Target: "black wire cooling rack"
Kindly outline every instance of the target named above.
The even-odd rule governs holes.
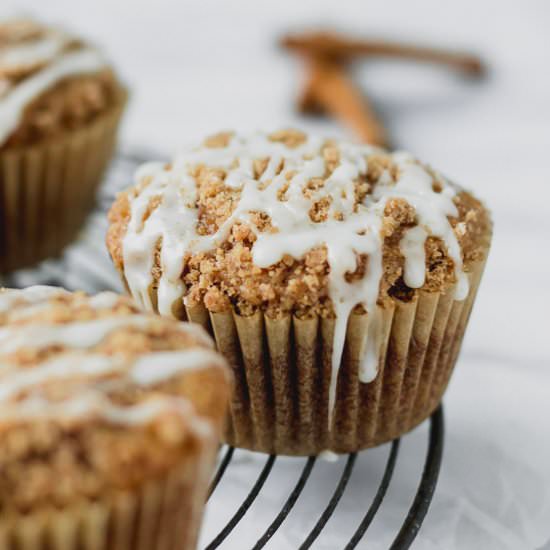
[[[154,154],[132,151],[120,153],[113,162],[100,192],[97,206],[79,240],[66,250],[62,258],[45,261],[35,269],[22,271],[6,277],[2,282],[5,286],[20,287],[36,284],[50,284],[93,292],[110,289],[120,291],[120,284],[105,251],[104,240],[107,223],[105,214],[118,191],[130,185],[135,168],[146,159],[159,159]],[[273,542],[273,537],[285,529],[285,521],[297,513],[296,505],[308,486],[308,482],[320,458],[310,457],[289,459],[266,454],[258,475],[252,470],[248,492],[233,503],[228,520],[212,527],[203,536],[203,550],[221,549],[238,528],[244,528],[254,506],[258,506],[259,496],[268,491],[267,483],[272,475],[277,461],[292,460],[292,469],[299,476],[287,496],[283,497],[281,506],[273,506],[265,516],[273,519],[264,526],[253,525],[255,533],[260,528],[260,535],[252,546],[254,550],[266,547],[278,548]],[[444,432],[443,413],[441,407],[430,417],[423,465],[416,492],[412,498],[407,514],[392,534],[389,545],[391,550],[410,548],[428,511],[436,486],[442,459]],[[374,451],[365,451],[344,456],[345,464],[340,473],[334,464],[336,475],[335,487],[328,491],[326,501],[314,502],[317,508],[312,517],[304,518],[302,524],[309,526],[300,531],[301,540],[295,547],[300,550],[315,548],[327,525],[334,517],[342,500],[350,489],[349,481],[358,462]],[[400,452],[402,442],[398,439],[384,446],[388,449],[375,494],[366,497],[354,530],[339,534],[338,540],[343,541],[339,546],[323,546],[323,548],[342,548],[347,550],[366,545],[366,533],[377,515],[390,486]],[[216,509],[216,496],[232,478],[236,453],[243,453],[225,445],[220,451],[218,466],[209,490],[207,509]],[[249,548],[250,544],[243,544],[232,548]],[[407,451],[405,460],[409,461],[413,458]]]
[[[417,534],[429,508],[436,485],[442,458],[444,431],[443,413],[441,407],[431,416],[426,456],[422,473],[416,494],[407,514],[389,549],[398,550],[409,548]],[[365,513],[353,534],[343,548],[347,550],[355,549],[366,533],[382,503],[390,484],[399,453],[400,439],[396,439],[390,444],[390,449],[377,490],[369,503],[365,503]],[[283,523],[294,507],[308,480],[318,458],[314,456],[302,459],[294,459],[301,470],[298,480],[280,510],[274,512],[274,518],[254,545],[253,550],[264,548]],[[244,517],[263,487],[277,459],[277,455],[268,455],[259,475],[252,484],[250,491],[227,523],[204,549],[211,550],[222,547],[224,541]],[[310,549],[333,514],[346,489],[357,459],[358,453],[347,454],[345,465],[333,492],[313,527],[304,538],[299,550]],[[221,454],[221,458],[210,488],[209,499],[227,472],[233,458],[234,447],[226,447]]]

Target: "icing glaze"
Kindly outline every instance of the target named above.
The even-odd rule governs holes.
[[[67,35],[57,32],[52,32],[49,36],[9,47],[5,48],[0,48],[0,67],[6,70],[32,67],[50,62],[56,57],[70,44],[71,40]]]
[[[36,286],[21,290],[9,290],[0,293],[0,314],[11,309],[10,316],[11,320],[23,320],[47,311],[50,307],[49,299],[64,296],[70,296],[69,292],[63,289],[51,287],[42,287]],[[95,310],[113,308],[119,300],[119,296],[112,292],[103,292],[88,298],[86,304]],[[14,307],[18,305],[25,306],[20,308]]]
[[[56,287],[41,285],[36,285],[22,290],[14,289],[4,289],[0,290],[0,313],[4,313],[13,307],[17,303],[21,302],[26,304],[30,303],[38,305],[46,302],[52,298],[63,295],[69,295],[70,293],[64,289]]]
[[[226,238],[235,222],[244,222],[254,227],[252,213],[260,212],[269,216],[275,232],[256,232],[257,238],[252,247],[253,263],[264,269],[278,262],[287,254],[299,260],[312,248],[326,246],[329,267],[329,292],[335,315],[329,407],[333,411],[338,373],[344,346],[348,319],[355,306],[362,305],[368,313],[369,323],[364,355],[359,371],[360,380],[367,383],[376,377],[380,351],[381,314],[377,302],[383,273],[381,232],[386,204],[390,199],[404,199],[416,210],[417,226],[406,231],[400,249],[405,258],[404,279],[410,288],[421,288],[425,278],[425,241],[429,235],[441,238],[454,264],[457,283],[456,300],[464,299],[468,292],[468,280],[463,270],[460,246],[448,217],[458,215],[453,199],[458,189],[441,177],[441,190],[434,190],[432,175],[406,152],[391,154],[399,175],[395,182],[385,170],[370,193],[358,205],[355,200],[354,180],[367,174],[369,156],[381,153],[370,146],[339,142],[339,163],[320,188],[305,196],[303,188],[311,179],[324,177],[326,169],[322,153],[323,140],[312,136],[294,149],[273,141],[263,134],[249,136],[233,136],[225,147],[200,147],[179,155],[171,166],[154,163],[146,164],[136,174],[137,191],[130,195],[131,215],[122,245],[124,277],[132,294],[145,309],[154,309],[151,299],[152,271],[155,260],[155,248],[160,247],[160,277],[158,281],[158,311],[171,316],[174,303],[185,295],[185,288],[181,278],[186,254],[215,250]],[[225,169],[225,186],[240,190],[240,197],[232,213],[212,235],[201,235],[196,232],[198,217],[196,183],[189,170],[196,165]],[[314,222],[308,213],[317,200],[330,196],[329,216],[326,221]],[[361,279],[348,282],[346,274],[356,272],[358,255],[368,255],[367,271]],[[253,160],[269,158],[261,177],[254,176]],[[150,208],[151,200],[160,198],[160,203],[154,209]]]
[[[124,357],[71,352],[66,353],[27,369],[15,370],[7,363],[0,363],[0,373],[4,374],[11,369],[10,376],[2,380],[0,387],[0,403],[14,397],[19,393],[30,390],[43,384],[65,379],[75,379],[80,376],[97,380],[110,375],[123,375],[107,386],[111,390],[130,381],[140,386],[150,386],[164,382],[186,370],[201,368],[206,365],[221,364],[220,356],[212,351],[199,348],[187,350],[151,353],[142,356],[133,362],[129,362]]]
[[[145,425],[152,422],[160,416],[168,414],[176,414],[188,419],[193,410],[190,403],[183,399],[166,396],[156,396],[130,406],[119,406],[114,404],[102,394],[94,391],[88,391],[76,397],[61,402],[53,403],[38,396],[33,396],[19,401],[16,405],[10,404],[2,408],[2,420],[6,421],[23,419],[27,420],[38,419],[42,420],[47,419],[79,420],[83,418],[96,417],[111,423],[122,425],[126,427]],[[192,428],[203,433],[211,430],[208,423],[199,418],[195,417],[192,424]]]
[[[0,329],[0,351],[6,354],[13,353],[26,346],[36,349],[45,349],[51,346],[59,345],[74,348],[87,348],[96,345],[117,329],[132,327],[145,327],[152,321],[145,316],[130,315],[122,317],[110,317],[66,324],[34,324],[22,326],[6,327]]]
[[[330,463],[335,463],[337,462],[339,458],[338,454],[335,453],[329,450],[325,450],[320,453],[319,452],[318,458],[319,458],[324,461]]]

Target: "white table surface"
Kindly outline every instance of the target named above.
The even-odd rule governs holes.
[[[485,82],[471,83],[443,70],[395,62],[374,62],[357,68],[357,75],[383,116],[397,145],[410,150],[484,198],[494,213],[495,236],[489,264],[457,369],[445,399],[446,437],[443,468],[434,501],[416,543],[417,549],[550,549],[550,262],[549,258],[550,224],[550,3],[544,0],[441,2],[437,0],[347,1],[279,0],[275,2],[243,1],[96,0],[89,2],[70,0],[19,0],[11,5],[76,28],[105,46],[132,89],[132,102],[122,133],[123,143],[169,152],[209,132],[225,128],[275,128],[292,124],[308,129],[346,135],[335,123],[302,119],[291,110],[298,85],[299,66],[275,46],[277,36],[285,30],[324,26],[353,31],[360,34],[467,48],[480,52],[491,67]],[[364,548],[387,548],[393,519],[402,518],[410,502],[402,496],[415,490],[419,466],[402,464],[384,504],[387,520],[375,522]],[[305,528],[291,520],[273,542],[272,548],[294,549]],[[352,532],[344,517],[340,525],[331,527],[314,548],[338,548],[340,531]],[[241,532],[227,541],[227,548],[242,549],[261,532]],[[404,440],[402,456],[423,444],[425,426]],[[204,531],[212,534],[223,511],[209,509]],[[356,489],[343,508],[364,507],[364,494]],[[253,520],[263,527],[273,516],[262,517],[261,507],[254,507]],[[290,467],[284,462],[275,473],[283,486]],[[356,475],[364,475],[365,493],[369,487],[368,462]],[[239,489],[238,479],[232,493],[226,489],[227,507]],[[251,464],[236,461],[246,477]],[[323,464],[316,484],[323,484]],[[376,450],[371,460],[384,460]],[[11,1],[3,0],[0,14]]]

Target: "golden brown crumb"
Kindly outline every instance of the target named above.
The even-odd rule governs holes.
[[[306,142],[307,138],[306,134],[298,130],[292,129],[279,130],[281,131],[274,132],[269,135],[269,139],[274,142],[279,142],[285,145],[290,148],[295,148]]]
[[[235,134],[232,132],[220,132],[220,133],[210,136],[205,139],[203,143],[204,146],[210,148],[221,148],[225,147],[229,144],[231,137]]]
[[[390,219],[397,226],[401,226],[414,225],[416,216],[415,209],[405,199],[398,198],[388,200],[384,210],[385,217]]]
[[[396,164],[394,164],[390,155],[381,153],[381,154],[370,157],[369,160],[367,172],[367,181],[372,184],[376,183],[385,172],[389,174],[394,182],[399,178],[399,170]]]
[[[333,172],[338,165],[340,161],[340,152],[336,144],[332,141],[328,141],[325,145],[322,150],[323,157],[325,161],[326,167],[329,175]]]
[[[265,170],[268,164],[269,160],[268,158],[262,158],[260,159],[255,159],[253,162],[253,170],[254,176],[257,180],[261,177]]]

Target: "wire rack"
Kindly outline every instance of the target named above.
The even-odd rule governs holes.
[[[430,505],[437,481],[442,457],[444,428],[442,407],[431,416],[426,456],[422,474],[417,491],[408,513],[389,548],[393,550],[409,548],[418,532]],[[356,548],[365,535],[382,503],[390,484],[399,453],[400,439],[392,441],[385,466],[376,491],[370,502],[365,504],[365,513],[353,534],[343,548],[349,550]],[[283,523],[294,507],[308,480],[318,458],[313,456],[303,459],[294,459],[300,463],[301,472],[297,481],[280,510],[274,513],[274,518],[254,545],[253,550],[264,548]],[[346,489],[357,459],[357,452],[346,456],[345,466],[329,499],[313,527],[305,537],[298,549],[303,550],[310,549],[333,514]],[[209,543],[204,550],[211,550],[221,547],[224,541],[243,518],[258,496],[271,472],[277,456],[269,455],[266,459],[264,465],[246,497],[237,508],[230,520]],[[209,494],[210,498],[228,470],[234,453],[234,447],[226,447],[222,453],[218,468],[211,485]]]
[[[254,527],[254,531],[263,530],[251,548],[258,549],[266,547],[276,548],[273,537],[284,531],[287,520],[299,512],[296,505],[306,491],[313,472],[321,459],[314,457],[288,459],[271,455],[260,458],[253,453],[260,462],[259,474],[251,472],[249,489],[236,502],[232,501],[229,519],[217,525],[209,525],[209,531],[203,534],[203,549],[210,550],[223,547],[239,528]],[[45,261],[35,269],[22,271],[9,276],[3,282],[6,286],[21,287],[33,284],[51,284],[93,292],[110,289],[120,291],[120,284],[105,251],[104,240],[107,224],[105,213],[118,191],[131,184],[135,168],[146,159],[159,159],[154,154],[134,151],[120,152],[112,164],[99,194],[97,207],[78,241],[67,249],[62,258]],[[411,546],[427,513],[435,490],[442,459],[444,432],[443,412],[440,407],[430,418],[421,473],[407,513],[392,535],[389,548],[393,550],[407,549]],[[335,478],[334,486],[328,490],[325,501],[315,502],[316,511],[309,511],[310,517],[304,518],[302,524],[309,526],[300,531],[301,540],[295,547],[302,550],[316,547],[329,521],[334,525],[338,507],[350,486],[349,482],[358,463],[373,451],[345,455],[343,468],[330,464],[330,478]],[[374,494],[366,497],[355,527],[348,532],[340,534],[339,540],[344,541],[337,547],[348,550],[365,545],[367,531],[377,516],[391,483],[400,452],[402,442],[398,439],[386,445],[387,449]],[[291,471],[296,473],[297,480],[282,500],[282,505],[273,506],[264,517],[273,518],[259,527],[254,520],[249,520],[253,507],[259,505],[259,496],[269,491],[268,482],[273,476],[274,467],[277,462],[291,460]],[[210,486],[207,508],[213,510],[222,504],[216,500],[218,495],[234,476],[235,454],[244,452],[225,446],[220,451],[217,469]],[[412,460],[409,452],[405,460]],[[248,543],[244,546],[231,546],[249,548]]]

